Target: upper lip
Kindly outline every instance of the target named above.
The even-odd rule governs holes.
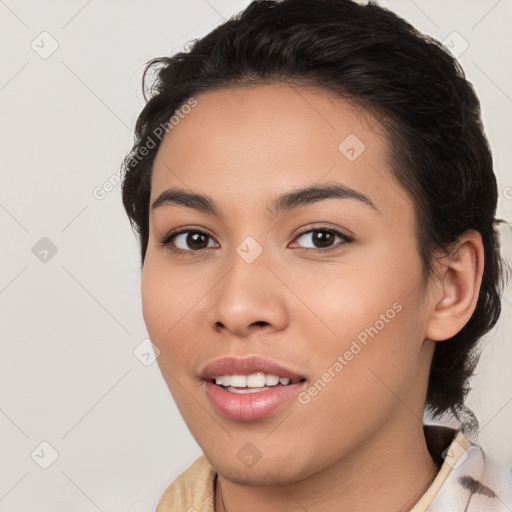
[[[209,363],[201,370],[199,374],[201,378],[207,381],[212,381],[216,376],[229,375],[249,375],[253,373],[261,372],[270,375],[275,375],[287,378],[293,381],[298,381],[306,378],[304,376],[292,370],[277,362],[257,356],[241,357],[234,357],[223,357],[215,360]]]

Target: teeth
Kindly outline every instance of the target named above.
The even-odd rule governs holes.
[[[234,387],[246,387],[247,385],[247,377],[242,375],[232,375],[231,378],[230,385]],[[226,385],[226,382],[224,382],[224,385]]]
[[[261,388],[245,388],[239,389],[231,386],[226,388],[227,391],[234,393],[242,394],[253,393],[261,391]]]
[[[280,381],[278,376],[274,375],[266,375],[265,378],[265,384],[268,386],[273,386],[278,384],[279,382]]]
[[[249,375],[224,375],[215,377],[215,383],[224,386],[254,388],[260,388],[266,386],[274,386],[279,384],[286,385],[293,383],[290,379],[270,374],[265,374],[261,372],[257,372]]]
[[[266,378],[264,373],[257,373],[249,375],[246,378],[246,386],[250,388],[253,388],[264,387],[266,383]]]

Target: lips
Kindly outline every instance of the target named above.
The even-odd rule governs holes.
[[[256,356],[246,357],[247,358],[226,357],[218,359],[208,364],[201,370],[200,375],[204,381],[204,392],[215,410],[222,416],[233,420],[249,422],[264,418],[272,414],[286,404],[291,406],[293,400],[306,385],[306,378],[299,373],[279,363]],[[214,377],[226,375],[251,375],[256,373],[261,373],[277,376],[288,379],[293,382],[286,385],[279,384],[272,386],[265,386],[254,390],[249,394],[241,394],[230,392],[235,390],[214,383]],[[299,406],[299,402],[295,400],[295,407]]]

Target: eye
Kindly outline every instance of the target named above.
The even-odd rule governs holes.
[[[178,231],[172,232],[165,236],[160,242],[161,245],[167,247],[174,252],[183,255],[193,255],[209,248],[216,247],[212,237],[207,233],[197,229],[183,228]],[[330,227],[323,226],[302,231],[295,240],[304,239],[309,242],[310,247],[299,247],[299,248],[321,252],[326,252],[336,247],[334,243],[337,237],[341,242],[337,245],[342,245],[353,241],[353,239],[336,229]]]
[[[341,239],[341,245],[352,242],[354,240],[335,228],[322,226],[302,232],[296,239],[297,240],[301,238],[305,239],[310,244],[309,247],[302,247],[302,248],[314,250],[321,252],[325,252],[332,249],[336,238]]]
[[[213,246],[209,244],[209,240],[213,241],[212,237],[208,234],[197,229],[184,228],[176,232],[173,232],[165,236],[159,243],[163,246],[168,246],[172,251],[180,253],[192,253],[201,251]]]

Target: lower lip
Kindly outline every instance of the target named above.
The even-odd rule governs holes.
[[[250,393],[240,394],[228,392],[222,387],[211,382],[205,382],[205,391],[210,400],[218,412],[222,415],[228,418],[241,421],[252,421],[269,416],[279,407],[288,402],[297,395],[306,383],[304,381],[285,386],[281,385],[271,387],[265,391]]]

